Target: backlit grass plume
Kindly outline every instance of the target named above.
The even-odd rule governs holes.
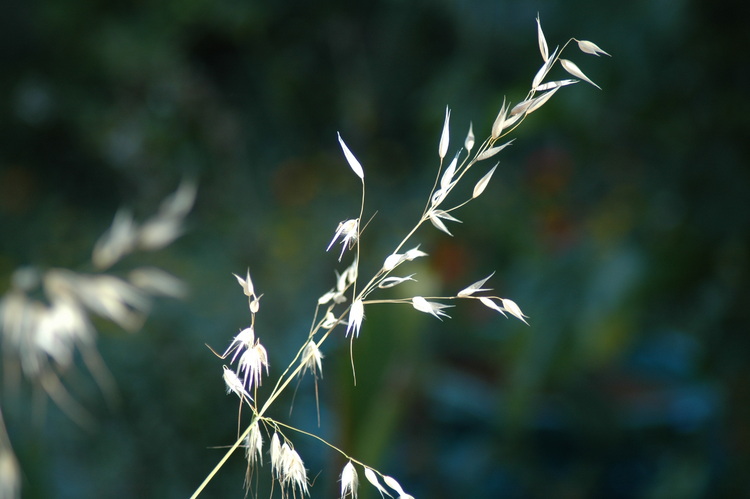
[[[128,210],[120,210],[115,216],[111,226],[98,240],[93,249],[89,266],[94,270],[83,272],[62,268],[42,268],[29,266],[16,269],[12,276],[9,290],[0,299],[0,345],[2,349],[2,382],[4,387],[20,380],[28,381],[34,389],[41,388],[67,416],[82,426],[93,426],[94,419],[66,388],[63,378],[76,368],[76,357],[80,357],[106,395],[111,397],[115,393],[114,382],[96,348],[96,329],[92,320],[94,316],[107,320],[129,332],[138,331],[150,310],[154,296],[182,297],[186,291],[182,281],[158,268],[147,266],[136,267],[124,272],[114,272],[111,267],[133,252],[161,250],[182,234],[184,219],[193,206],[196,190],[193,183],[185,182],[172,194],[163,201],[157,213],[139,224]],[[20,470],[7,435],[0,406],[0,499],[18,497],[20,493]]]
[[[575,63],[560,56],[573,41],[584,54],[609,55],[591,41],[573,39],[550,51],[538,18],[537,32],[542,64],[533,78],[527,95],[516,104],[504,101],[485,139],[477,144],[471,123],[461,147],[452,147],[456,151],[451,155],[451,109],[446,107],[444,122],[437,145],[438,163],[434,185],[427,191],[423,211],[416,214],[414,224],[390,253],[383,256],[373,276],[360,276],[360,246],[362,242],[362,222],[365,211],[365,169],[340,133],[337,138],[346,162],[361,183],[361,204],[336,225],[326,251],[335,249],[339,263],[347,257],[348,263],[338,274],[330,290],[323,293],[314,305],[312,325],[287,366],[280,372],[269,366],[267,354],[261,342],[263,331],[255,331],[255,317],[260,311],[260,300],[248,270],[244,277],[235,276],[249,301],[250,324],[232,339],[221,357],[227,361],[223,368],[227,391],[238,396],[242,407],[247,407],[252,413],[251,421],[224,456],[193,494],[197,496],[238,448],[244,446],[249,478],[255,469],[261,467],[263,454],[270,455],[270,474],[280,488],[282,497],[298,497],[309,493],[310,482],[302,458],[295,449],[292,438],[294,434],[312,436],[341,454],[346,463],[340,474],[340,497],[357,497],[361,476],[382,495],[404,498],[411,497],[394,478],[358,460],[333,444],[268,416],[269,409],[296,378],[309,373],[315,377],[316,385],[323,375],[325,343],[333,335],[342,335],[354,343],[361,334],[367,334],[366,318],[369,307],[385,304],[408,307],[441,320],[450,318],[450,309],[461,301],[474,300],[506,317],[510,316],[527,324],[527,317],[512,299],[493,293],[490,283],[493,272],[449,296],[412,296],[407,294],[399,298],[380,297],[381,289],[399,287],[402,283],[418,279],[418,274],[410,270],[410,261],[428,257],[428,253],[414,240],[421,228],[437,230],[452,238],[461,208],[485,192],[497,168],[495,157],[513,142],[506,138],[524,119],[547,103],[561,88],[583,81],[598,87]],[[457,200],[452,194],[457,185],[474,182],[470,197]],[[572,78],[547,81],[549,73],[558,63]],[[270,373],[275,377],[270,391],[262,396],[258,391],[263,377]]]

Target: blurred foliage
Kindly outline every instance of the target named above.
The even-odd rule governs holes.
[[[340,154],[334,133],[339,129],[366,169],[369,215],[378,210],[363,239],[363,265],[376,268],[417,215],[433,179],[444,105],[451,105],[454,144],[472,119],[478,136],[488,129],[505,95],[518,102],[539,65],[534,18],[539,11],[550,45],[572,37],[594,40],[614,58],[569,54],[604,91],[581,85],[565,89],[520,128],[485,196],[461,210],[454,240],[426,229],[418,238],[432,260],[417,269],[420,289],[455,291],[495,270],[492,286],[531,316],[531,328],[465,303],[443,324],[405,307],[371,307],[355,349],[358,384],[354,388],[344,339],[327,346],[320,392],[321,429],[316,428],[314,389],[309,380],[300,385],[291,419],[398,479],[416,497],[520,497],[694,498],[743,496],[749,488],[750,427],[748,275],[750,199],[746,148],[748,67],[735,58],[750,36],[733,2],[442,1],[418,2],[306,2],[41,0],[6,4],[0,23],[0,230],[0,283],[21,265],[81,267],[119,205],[147,215],[185,176],[197,179],[200,192],[187,235],[153,260],[191,285],[187,302],[161,301],[143,331],[133,336],[101,323],[100,350],[119,383],[119,403],[109,408],[86,374],[72,373],[67,381],[74,394],[101,422],[93,431],[78,428],[29,389],[2,388],[5,419],[24,473],[24,497],[187,497],[236,436],[237,405],[223,393],[220,363],[203,344],[220,350],[249,320],[245,300],[230,273],[250,270],[263,300],[257,329],[276,371],[286,364],[306,334],[315,299],[333,284],[334,255],[322,253],[339,222],[355,214],[359,188]],[[314,441],[298,436],[295,441],[315,481],[313,497],[335,496],[342,462]],[[206,497],[240,497],[245,464],[236,456],[207,489]],[[275,409],[285,416],[291,399]]]

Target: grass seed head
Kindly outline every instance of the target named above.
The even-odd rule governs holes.
[[[470,122],[470,126],[464,144],[465,149],[466,147],[467,153],[470,153],[475,143],[475,138],[473,130],[473,123]]]
[[[303,352],[301,361],[304,366],[302,373],[309,371],[312,372],[315,377],[322,377],[322,360],[323,356],[317,344],[312,340],[310,340],[305,347]]]
[[[338,140],[342,149],[346,159],[352,169],[355,173],[360,179],[364,180],[364,174],[363,169],[360,163],[349,149],[342,139],[340,134],[336,134],[338,135]]]
[[[251,426],[250,430],[245,440],[246,456],[248,463],[253,468],[258,460],[262,466],[263,461],[262,456],[262,450],[263,442],[262,433],[260,430],[258,422],[256,420]]]
[[[354,302],[351,307],[349,315],[348,324],[346,334],[347,337],[352,330],[357,338],[358,338],[361,327],[362,322],[364,318],[364,307],[363,302],[361,299]]]
[[[266,349],[257,340],[254,345],[245,351],[240,358],[238,366],[238,373],[244,371],[243,384],[249,388],[260,386],[261,382],[262,371],[265,366],[267,375],[269,368],[268,358]]]
[[[441,163],[448,151],[450,135],[449,131],[450,110],[446,105],[446,110],[444,123],[439,144],[439,156]]]
[[[359,235],[359,219],[350,219],[343,222],[340,222],[337,228],[333,238],[326,249],[327,252],[341,236],[342,238],[342,249],[338,260],[341,261],[344,252],[347,248],[351,248],[357,240]]]
[[[416,296],[412,298],[412,307],[419,311],[430,314],[441,320],[441,317],[451,317],[441,310],[452,307],[452,305],[447,305],[436,302],[431,302],[420,296]]]
[[[233,392],[242,399],[252,400],[252,398],[244,387],[243,382],[239,378],[236,373],[226,366],[223,366],[223,376],[226,386],[227,394]]]
[[[342,499],[349,495],[350,495],[352,499],[356,499],[357,495],[358,483],[359,481],[357,471],[350,460],[344,467],[342,471],[340,480],[341,482],[341,497]]]

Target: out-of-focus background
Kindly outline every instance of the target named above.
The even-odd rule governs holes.
[[[490,284],[502,296],[514,299],[530,318],[530,328],[472,303],[459,304],[444,323],[405,306],[368,307],[361,336],[354,345],[358,384],[353,388],[347,343],[340,339],[327,343],[319,391],[321,426],[317,429],[314,387],[310,378],[301,383],[289,418],[290,397],[278,403],[274,416],[319,433],[360,459],[395,477],[414,497],[595,498],[674,498],[741,497],[750,489],[750,352],[748,115],[748,66],[742,59],[750,31],[733,2],[670,1],[610,2],[571,1],[275,2],[185,0],[168,2],[44,0],[6,3],[0,21],[0,292],[7,290],[14,269],[29,264],[86,271],[92,246],[121,205],[146,218],[184,177],[196,180],[199,193],[184,236],[159,254],[132,255],[123,265],[156,264],[185,280],[191,290],[187,300],[160,300],[142,330],[134,335],[99,321],[99,350],[117,381],[120,403],[109,406],[84,367],[64,378],[73,396],[97,417],[95,430],[80,428],[30,386],[2,395],[4,420],[20,463],[24,498],[188,497],[237,436],[237,400],[224,394],[221,363],[204,345],[220,350],[250,321],[246,300],[232,275],[249,269],[262,300],[256,331],[270,355],[272,377],[279,374],[306,335],[316,299],[334,284],[337,255],[323,252],[340,221],[357,215],[360,189],[335,140],[338,130],[365,167],[368,215],[377,212],[362,240],[363,275],[376,269],[416,219],[433,182],[445,105],[451,106],[452,145],[461,143],[471,120],[478,137],[485,137],[504,98],[521,101],[541,63],[534,20],[538,12],[551,47],[574,37],[595,41],[613,58],[567,53],[603,90],[584,84],[564,88],[517,130],[486,193],[459,212],[453,239],[428,227],[414,239],[431,257],[412,265],[425,295],[451,294],[496,270]],[[342,460],[310,437],[291,434],[314,482],[312,497],[336,497]],[[204,497],[243,497],[244,462],[238,453],[214,480]],[[259,471],[258,495],[267,496],[269,469]],[[362,498],[379,494],[363,482]]]

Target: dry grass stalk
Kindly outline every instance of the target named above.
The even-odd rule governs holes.
[[[559,57],[571,42],[575,41],[582,52],[593,55],[609,55],[592,42],[572,39],[550,52],[538,17],[537,34],[542,63],[532,81],[531,88],[525,98],[513,106],[505,99],[487,137],[472,154],[475,143],[474,127],[470,123],[464,146],[444,168],[444,161],[450,149],[450,108],[446,107],[444,121],[438,144],[438,172],[423,211],[413,227],[385,260],[381,268],[365,282],[359,279],[359,248],[362,232],[360,222],[365,209],[365,176],[363,166],[339,134],[338,138],[345,160],[362,183],[362,201],[359,208],[359,215],[339,223],[326,251],[339,241],[342,247],[338,256],[339,262],[348,251],[353,252],[352,262],[341,274],[337,274],[335,286],[319,298],[315,307],[313,323],[300,349],[277,379],[274,387],[261,404],[255,394],[263,369],[269,370],[265,350],[255,352],[243,365],[242,358],[255,348],[262,348],[253,335],[247,340],[234,339],[222,358],[234,351],[230,364],[234,364],[240,349],[246,349],[234,371],[225,367],[226,388],[240,397],[240,403],[249,407],[252,412],[252,421],[221,461],[193,494],[196,498],[234,450],[244,442],[247,449],[248,475],[259,460],[261,439],[251,436],[262,424],[270,435],[271,474],[279,483],[283,496],[309,493],[306,470],[283,430],[287,429],[314,437],[338,452],[347,460],[340,477],[341,497],[356,498],[359,482],[357,467],[361,468],[368,482],[383,495],[411,498],[394,478],[384,475],[316,436],[291,427],[268,416],[267,411],[294,378],[310,372],[318,379],[322,374],[322,345],[339,326],[347,326],[343,334],[353,343],[363,330],[366,308],[378,304],[409,304],[416,310],[441,319],[448,316],[444,309],[455,306],[446,302],[457,300],[474,300],[506,316],[510,315],[527,324],[527,317],[513,300],[489,294],[492,289],[484,286],[494,273],[464,288],[451,296],[410,296],[393,299],[372,298],[380,288],[396,288],[405,281],[414,281],[416,274],[394,275],[399,267],[414,259],[428,256],[418,246],[401,254],[402,249],[426,222],[449,236],[453,236],[446,223],[461,223],[452,213],[485,192],[498,164],[488,169],[475,184],[471,198],[448,204],[449,195],[477,163],[494,157],[513,142],[497,143],[524,121],[527,116],[541,108],[563,87],[583,81],[598,87],[573,62]],[[251,325],[258,310],[248,271],[246,279],[237,278],[251,302]],[[562,68],[576,78],[544,82],[546,77],[559,61]]]

